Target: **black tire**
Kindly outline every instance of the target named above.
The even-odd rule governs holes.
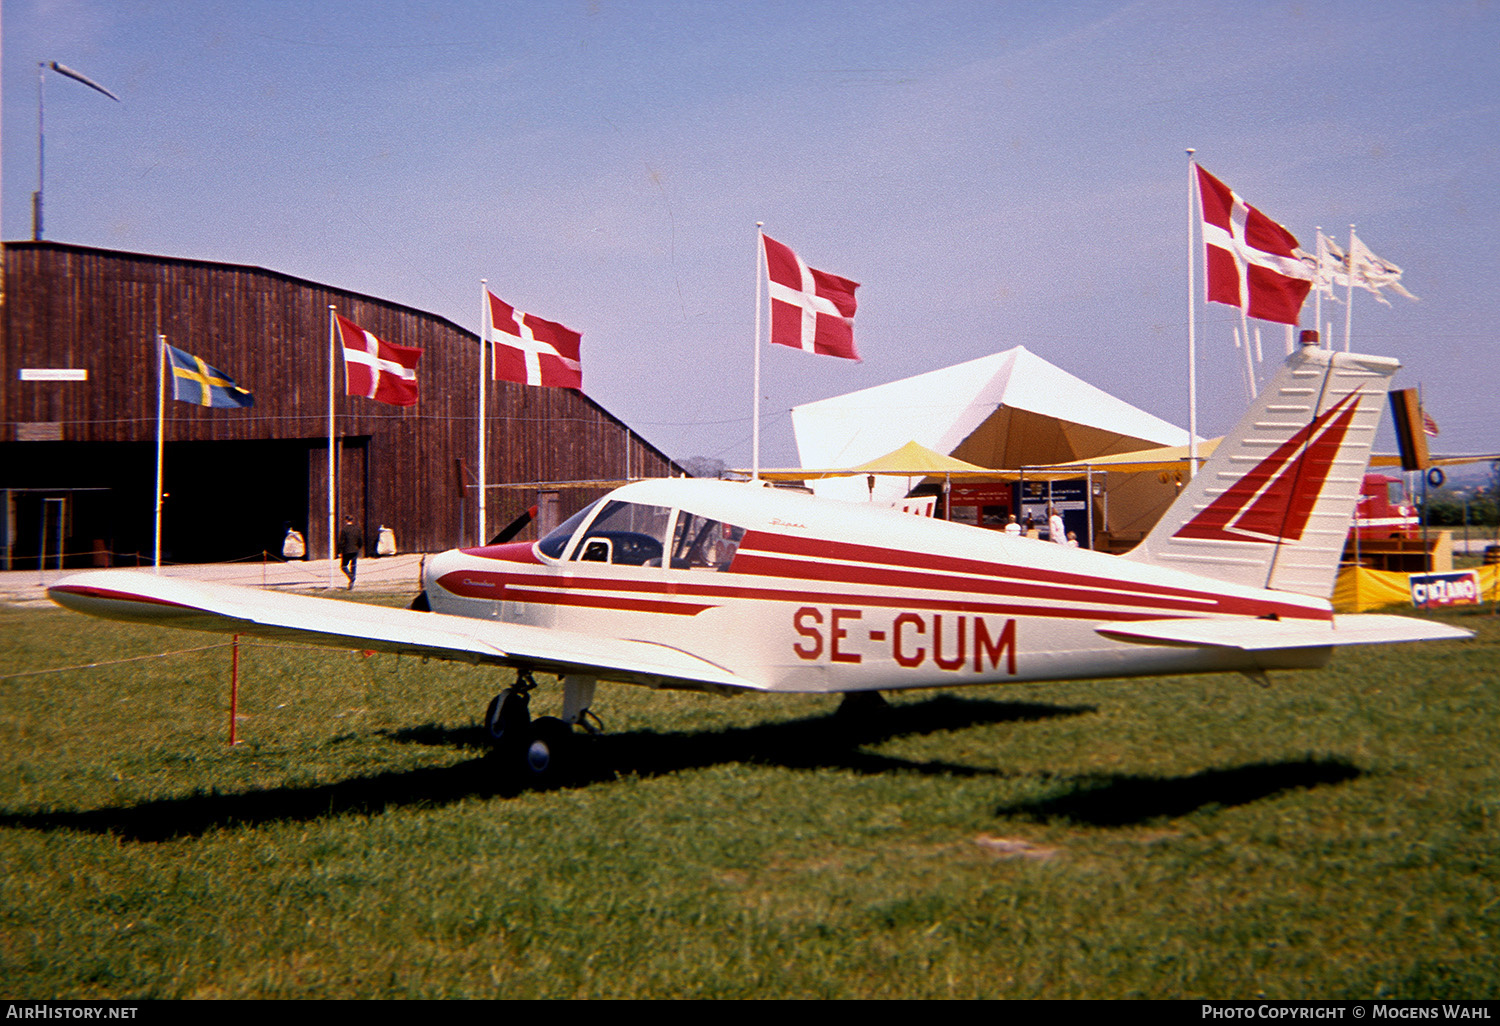
[[[565,778],[571,763],[575,739],[571,726],[556,717],[542,717],[531,724],[529,741],[523,754],[523,770],[527,778],[535,785],[545,786],[557,783]]]
[[[486,711],[484,721],[485,733],[495,747],[519,746],[524,748],[525,741],[530,735],[529,697],[526,692],[508,688],[493,698]]]

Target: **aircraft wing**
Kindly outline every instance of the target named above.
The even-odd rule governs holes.
[[[1197,647],[1221,647],[1255,651],[1433,640],[1458,640],[1473,637],[1473,632],[1439,623],[1403,616],[1371,614],[1335,615],[1332,623],[1302,620],[1230,619],[1169,619],[1142,621],[1129,624],[1108,623],[1097,626],[1096,631],[1106,637],[1129,642]]]
[[[726,669],[679,650],[650,642],[608,638],[531,626],[298,595],[230,585],[190,581],[131,570],[99,570],[70,575],[48,588],[49,598],[66,608],[100,617],[212,632],[247,635],[333,647],[415,655],[480,664],[502,665],[555,674],[584,674],[611,681],[693,689],[720,688],[764,690],[761,686]]]

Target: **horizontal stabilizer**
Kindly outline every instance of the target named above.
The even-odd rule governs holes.
[[[1436,640],[1459,640],[1473,637],[1473,632],[1430,621],[1392,615],[1359,614],[1334,617],[1332,622],[1299,620],[1235,619],[1177,619],[1144,621],[1127,625],[1113,623],[1096,626],[1096,631],[1106,637],[1127,642],[1195,647],[1216,647],[1255,651]]]
[[[524,625],[276,592],[232,585],[189,581],[129,570],[100,570],[68,576],[48,588],[49,598],[66,608],[100,617],[219,633],[240,634],[340,648],[365,650],[516,667],[548,673],[590,675],[602,680],[670,687],[762,689],[758,685],[723,668],[676,649],[649,642],[607,638]]]

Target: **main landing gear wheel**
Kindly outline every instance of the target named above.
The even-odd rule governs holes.
[[[504,773],[521,779],[535,786],[552,786],[577,769],[580,737],[564,719],[544,716],[532,722],[529,710],[529,694],[537,685],[529,672],[518,672],[516,684],[493,697],[484,715],[484,728]],[[597,730],[598,721],[586,708],[576,714],[586,730]]]
[[[531,725],[530,740],[524,755],[523,769],[527,777],[533,784],[544,786],[558,783],[567,771],[575,746],[572,728],[562,720],[554,717],[544,717],[537,720]]]

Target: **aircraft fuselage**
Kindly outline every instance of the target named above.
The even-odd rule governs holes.
[[[1090,551],[889,511],[739,483],[676,480],[638,482],[613,493],[572,524],[566,537],[445,553],[429,561],[425,584],[434,611],[609,637],[647,640],[693,654],[773,691],[830,692],[1189,672],[1322,666],[1332,650],[1314,647],[1253,655],[1236,649],[1150,645],[1110,640],[1095,630],[1105,624],[1202,617],[1332,620],[1329,603],[1288,593],[1239,588]],[[720,545],[707,559],[695,546],[694,531]],[[612,529],[626,520],[638,531]],[[645,513],[620,509],[637,503]]]

